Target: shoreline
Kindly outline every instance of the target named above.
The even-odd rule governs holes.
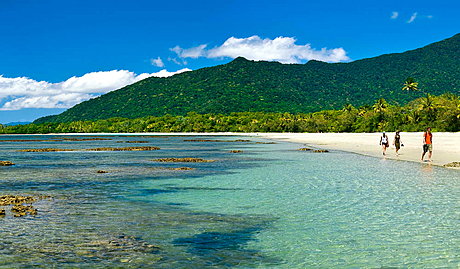
[[[224,132],[222,133],[62,133],[40,134],[1,134],[0,136],[10,136],[19,135],[23,136],[58,135],[81,136],[107,136],[111,135],[138,136],[146,135],[153,136],[237,136],[258,137],[278,141],[284,141],[302,144],[307,144],[316,147],[331,150],[339,150],[379,158],[417,162],[426,165],[444,166],[446,164],[454,162],[460,162],[460,132],[453,133],[443,132],[439,132],[433,133],[433,151],[432,162],[421,162],[423,132],[401,132],[401,140],[404,145],[400,150],[400,155],[396,156],[393,144],[394,132],[387,133],[389,138],[390,146],[387,150],[386,156],[383,156],[381,147],[379,144],[381,133],[242,133]]]

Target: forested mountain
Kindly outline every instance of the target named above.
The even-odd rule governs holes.
[[[227,64],[179,74],[168,78],[158,78],[152,77],[101,96],[81,103],[58,115],[38,119],[34,123],[53,122],[67,122],[79,120],[95,120],[115,117],[136,118],[145,116],[184,115],[190,112],[227,114],[233,112],[279,112],[302,113],[341,108],[346,104],[357,106],[371,104],[377,99],[382,97],[390,102],[402,104],[428,93],[439,95],[448,91],[457,95],[460,91],[460,33],[450,38],[418,49],[400,53],[389,54],[347,63],[327,63],[316,61],[310,61],[305,64],[281,64],[276,62],[250,61],[243,58],[238,58]],[[414,77],[419,84],[419,92],[401,91],[404,81],[408,77]]]

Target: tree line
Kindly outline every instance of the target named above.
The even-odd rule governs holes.
[[[416,99],[403,106],[388,102],[383,98],[376,100],[374,104],[357,107],[349,104],[338,110],[327,110],[311,113],[300,113],[238,112],[226,114],[201,114],[190,112],[184,116],[177,116],[167,115],[156,117],[150,116],[133,119],[123,118],[114,118],[91,121],[79,121],[56,123],[47,123],[10,126],[0,125],[0,133],[6,134],[59,133],[94,133],[105,132],[109,133],[122,132],[130,133],[137,132],[355,132],[402,131],[421,131],[430,126],[435,131],[455,132],[460,131],[460,101],[459,96],[451,93],[446,93],[439,96],[428,94],[424,97]]]

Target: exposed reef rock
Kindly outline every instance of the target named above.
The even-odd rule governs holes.
[[[36,209],[31,205],[27,205],[29,206],[19,204],[18,205],[14,205],[11,209],[11,210],[14,214],[14,217],[21,217],[27,215],[27,214],[32,215],[36,215],[37,213],[37,209]]]
[[[257,142],[254,144],[278,144],[275,142]]]
[[[161,148],[157,147],[149,146],[146,146],[142,147],[128,147],[118,148],[104,147],[100,148],[86,149],[86,151],[145,151],[158,150]]]
[[[10,166],[15,165],[13,162],[9,161],[0,161],[0,166]]]
[[[144,146],[146,147],[124,147],[120,148],[106,147],[99,148],[85,149],[65,149],[51,148],[33,149],[29,149],[17,150],[20,152],[51,152],[72,151],[145,151],[158,150],[161,148],[157,147],[150,147]]]
[[[460,168],[460,162],[450,162],[452,163],[445,164],[444,167],[455,168]]]
[[[187,139],[183,141],[186,142],[251,142],[251,140],[244,140],[240,139],[236,140],[219,140],[203,139]]]
[[[319,149],[317,150],[313,150],[313,152],[318,153],[325,153],[330,151],[323,149]]]
[[[74,151],[78,151],[75,149],[68,149],[50,148],[43,148],[39,149],[28,149],[18,150],[18,152],[57,152]]]
[[[244,151],[240,150],[231,150],[228,152],[233,153],[241,153]]]
[[[159,159],[155,159],[151,161],[160,162],[197,162],[195,163],[215,162],[215,160],[207,160],[199,158],[163,158]]]
[[[49,196],[30,196],[10,195],[4,195],[0,197],[0,206],[8,206],[12,205],[11,211],[14,217],[20,217],[28,215],[36,215],[38,210],[34,208],[32,204],[37,201],[43,199],[52,198]],[[6,214],[5,209],[0,209],[0,216],[5,216]],[[30,205],[23,205],[28,204]]]
[[[113,139],[105,138],[64,138],[61,140],[68,141],[98,141],[107,140],[111,140]]]
[[[302,151],[311,151],[314,149],[308,148],[304,147],[306,148],[300,148],[297,150]]]
[[[102,174],[104,173],[108,173],[108,171],[102,170],[98,170],[97,173]]]

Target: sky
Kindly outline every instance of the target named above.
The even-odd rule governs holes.
[[[39,117],[59,113],[76,104],[151,76],[166,77],[174,74],[227,63],[239,56],[253,60],[276,61],[288,64],[297,63],[302,64],[313,59],[328,62],[346,62],[414,49],[448,38],[460,32],[460,20],[458,16],[460,1],[454,0],[427,1],[423,0],[355,1],[332,0],[326,1],[292,0],[277,1],[225,0],[166,1],[138,0],[0,0],[0,123],[31,121]]]

